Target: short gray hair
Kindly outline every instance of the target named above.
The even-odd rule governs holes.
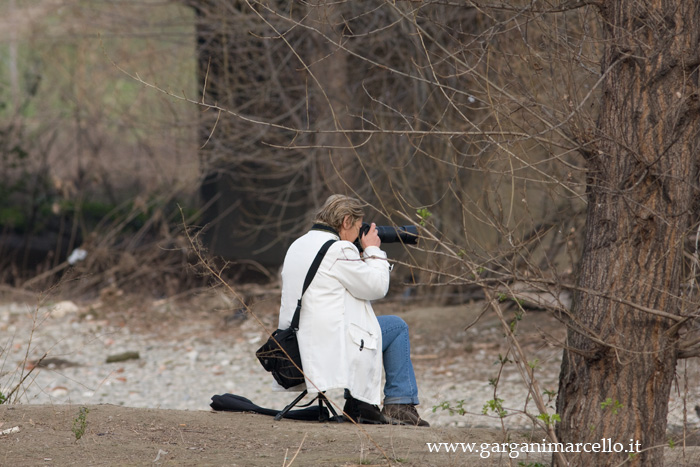
[[[329,197],[317,213],[314,222],[327,224],[339,232],[346,216],[350,216],[350,220],[354,223],[364,217],[364,212],[363,208],[367,205],[355,198],[340,194],[334,194]]]

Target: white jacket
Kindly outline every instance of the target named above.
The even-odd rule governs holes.
[[[358,250],[351,242],[339,240],[338,236],[329,232],[312,230],[295,241],[287,251],[282,270],[282,288],[279,329],[289,328],[310,265],[323,244],[330,239],[336,239],[327,252],[313,280],[303,296],[298,335],[298,339],[306,388],[310,393],[322,392],[330,389],[345,388],[350,390],[354,398],[377,406],[381,401],[382,357],[381,329],[369,301],[384,297],[388,291],[390,279],[390,268],[384,251],[377,247],[368,247],[361,257]],[[303,384],[289,389],[300,390],[304,388]]]

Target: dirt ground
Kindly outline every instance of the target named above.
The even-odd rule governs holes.
[[[484,466],[507,465],[536,467],[550,464],[551,453],[532,453],[511,457],[505,452],[470,452],[466,444],[457,446],[454,453],[430,443],[476,443],[475,449],[487,444],[490,451],[498,443],[541,442],[543,435],[521,427],[505,430],[475,423],[425,428],[308,422],[285,420],[277,422],[265,415],[197,410],[173,410],[133,408],[110,404],[92,405],[50,405],[0,404],[0,465],[15,466],[58,465],[128,465],[271,466],[306,465],[350,466],[357,465],[456,466],[469,465]],[[397,301],[387,301],[375,307],[378,314],[394,313],[403,317],[411,327],[414,362],[420,382],[428,392],[432,383],[453,380],[458,392],[466,373],[477,379],[486,380],[497,372],[494,361],[506,352],[500,323],[491,315],[482,315],[474,331],[466,332],[464,328],[482,314],[483,304],[475,303],[446,307]],[[163,326],[163,316],[145,313],[138,298],[117,294],[117,298],[101,298],[102,303],[89,304],[92,312],[111,322],[128,322],[132,332],[152,332],[159,329],[171,329],[177,322],[197,333],[206,328],[212,334],[233,334],[236,328],[221,325],[237,317],[230,307],[215,306],[202,302],[204,295],[173,308],[168,315],[171,325]],[[528,353],[543,360],[543,370],[551,382],[556,380],[558,349],[553,345],[565,335],[562,326],[550,315],[541,311],[529,311],[519,324],[520,343]],[[255,312],[266,325],[275,321],[278,298],[262,292],[255,300]],[[667,465],[696,465],[700,455],[693,446],[682,450],[669,450]],[[486,358],[477,360],[478,354],[485,354]],[[487,400],[490,395],[485,393],[480,400]]]
[[[78,465],[116,465],[123,466],[156,465],[241,466],[348,466],[371,465],[428,466],[492,466],[511,465],[532,467],[550,465],[551,454],[522,454],[514,459],[504,453],[464,452],[464,448],[457,448],[457,452],[431,452],[426,443],[486,443],[490,446],[505,442],[503,433],[493,429],[438,427],[424,428],[307,422],[283,420],[277,423],[270,417],[245,413],[163,410],[128,408],[111,405],[88,406],[86,430],[78,440],[76,434],[80,429],[80,408],[75,406],[0,405],[0,432],[18,427],[16,432],[0,436],[0,464],[13,467],[47,465],[63,466]],[[666,465],[698,465],[700,447],[689,446],[684,448],[666,449]],[[540,434],[524,432],[510,432],[508,443],[540,442]]]
[[[86,432],[78,441],[72,429],[80,417],[79,406],[0,406],[0,431],[17,426],[20,432],[0,437],[0,464],[9,466],[64,465],[222,465],[233,466],[330,465],[334,466],[395,464],[409,466],[450,465],[501,465],[502,458],[480,459],[477,454],[453,453],[430,453],[425,442],[498,442],[503,439],[499,433],[485,429],[433,428],[421,429],[410,427],[378,426],[291,421],[287,420],[276,422],[270,417],[245,413],[140,409],[103,405],[89,407]]]

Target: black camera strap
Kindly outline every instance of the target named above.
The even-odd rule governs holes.
[[[299,323],[302,299],[303,295],[312,281],[327,251],[336,240],[332,239],[326,242],[321,248],[314,259],[306,276],[303,286],[302,293],[298,301],[290,327],[296,331],[299,329]]]

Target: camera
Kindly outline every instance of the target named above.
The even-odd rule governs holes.
[[[382,243],[391,243],[400,242],[406,244],[416,244],[418,239],[418,232],[416,227],[411,225],[404,226],[376,226],[377,233]],[[370,224],[363,223],[360,229],[358,239],[355,240],[354,244],[362,251],[360,240],[360,238],[368,233],[370,228]]]

